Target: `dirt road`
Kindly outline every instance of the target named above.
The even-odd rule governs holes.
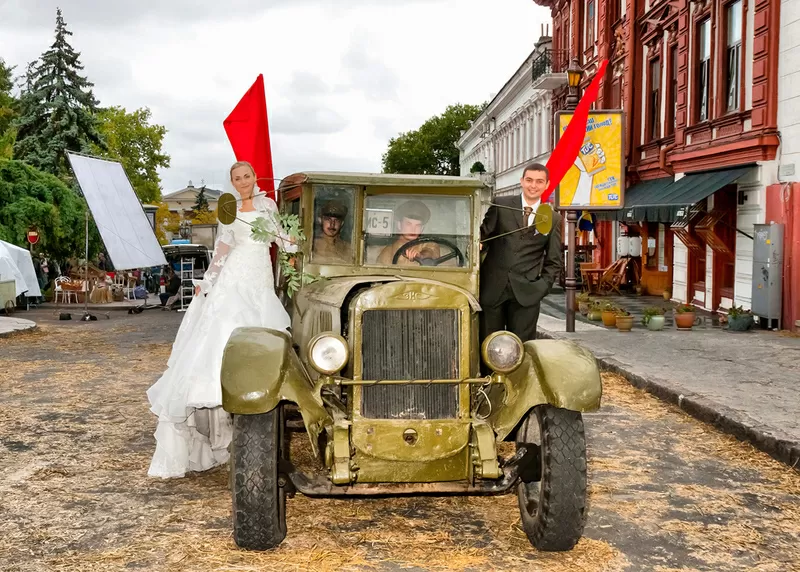
[[[547,571],[654,570],[791,570],[800,563],[800,476],[790,469],[610,376],[606,378],[602,412],[585,416],[590,456],[590,506],[585,538],[570,553],[546,554],[533,551],[520,528],[515,497],[316,500],[299,495],[288,502],[288,538],[278,550],[267,554],[237,551],[230,534],[230,506],[226,468],[167,482],[146,478],[156,419],[148,411],[145,392],[164,368],[181,315],[154,311],[133,317],[119,312],[97,322],[57,322],[46,312],[30,312],[41,328],[0,342],[0,571],[191,570],[208,571],[279,570],[543,570]]]

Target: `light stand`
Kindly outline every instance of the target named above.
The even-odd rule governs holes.
[[[89,237],[89,211],[88,206],[85,212],[85,253],[84,276],[84,313],[80,321],[96,321],[97,317],[89,313],[88,308],[89,289],[88,278],[88,259]]]

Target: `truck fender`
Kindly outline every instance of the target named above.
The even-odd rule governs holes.
[[[502,405],[489,418],[499,441],[505,439],[535,405],[548,404],[561,408],[582,412],[594,411],[600,408],[602,386],[599,367],[595,358],[589,351],[568,340],[538,340],[525,342],[523,362],[519,368],[504,378],[505,392]]]
[[[282,401],[289,401],[298,405],[315,454],[318,455],[318,439],[323,430],[332,425],[332,419],[324,407],[323,402],[293,348],[291,339],[286,332],[253,326],[234,329],[224,349],[220,376],[222,395],[222,405],[224,410],[235,415],[258,414],[273,410]]]

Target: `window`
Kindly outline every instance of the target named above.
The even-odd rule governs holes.
[[[660,111],[660,95],[661,67],[659,58],[650,62],[650,89],[648,107],[650,131],[649,136],[650,140],[654,140],[660,138],[660,119],[661,115]]]
[[[320,264],[353,264],[353,251],[352,247],[354,227],[353,221],[355,188],[342,186],[314,185],[314,212],[315,216],[314,235],[312,246],[312,262]]]
[[[669,134],[674,133],[677,128],[677,106],[678,84],[678,46],[675,44],[669,48],[669,61],[668,68],[670,77],[668,103],[668,107],[666,111],[666,118],[665,123],[669,130]]]
[[[611,109],[622,109],[621,98],[621,78],[618,78],[613,81],[611,85],[610,106]]]
[[[594,43],[595,21],[595,0],[588,0],[586,4],[586,30],[585,49],[593,48]]]
[[[740,84],[742,33],[742,0],[737,0],[728,6],[726,11],[727,29],[727,52],[726,91],[727,111],[737,111],[740,106]]]
[[[698,121],[702,122],[710,119],[710,86],[711,78],[710,74],[711,70],[711,27],[710,20],[707,19],[699,25],[698,42],[698,63],[697,96]]]
[[[469,268],[471,241],[471,197],[459,196],[375,194],[366,197],[364,212],[364,264],[385,266],[394,265],[450,269],[456,267]]]

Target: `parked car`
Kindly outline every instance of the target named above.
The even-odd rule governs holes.
[[[223,408],[233,415],[231,470],[234,540],[241,548],[261,550],[277,547],[286,536],[286,496],[298,492],[310,496],[517,493],[523,528],[533,546],[542,550],[569,550],[581,539],[586,509],[586,452],[582,413],[599,409],[602,385],[595,357],[572,342],[548,340],[522,342],[511,332],[496,332],[479,345],[480,226],[489,192],[477,178],[306,172],[285,178],[279,188],[281,212],[298,214],[307,237],[297,261],[299,270],[325,278],[304,286],[285,302],[292,317],[291,333],[261,328],[237,328],[225,348],[221,374]],[[298,409],[317,465],[314,470],[298,469],[286,441],[287,414]],[[514,453],[498,455],[503,441],[515,443]],[[481,376],[481,360],[492,372]]]
[[[205,245],[193,244],[171,244],[162,246],[162,249],[169,265],[177,272],[179,272],[182,258],[186,262],[193,261],[193,272],[194,278],[201,278],[209,266],[211,261],[211,254]]]

